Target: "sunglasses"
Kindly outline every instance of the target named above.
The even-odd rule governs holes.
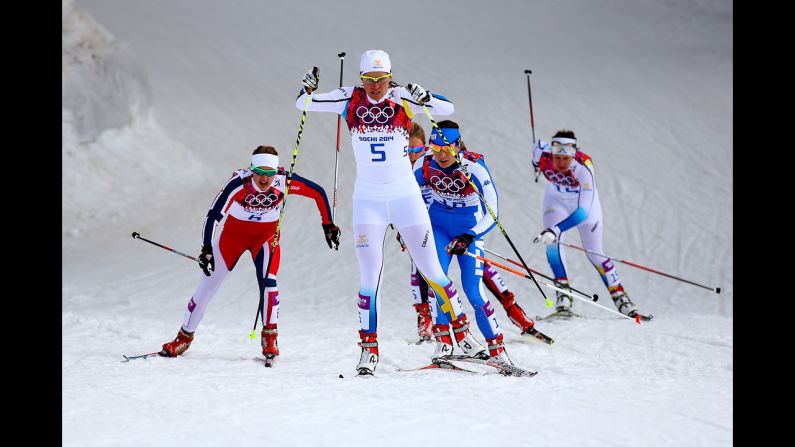
[[[262,169],[258,167],[251,165],[250,170],[255,174],[259,176],[264,176],[271,177],[275,176],[278,170],[276,169]]]
[[[576,153],[577,149],[575,144],[573,143],[562,144],[562,143],[556,141],[551,143],[552,149],[552,154],[567,155],[573,156]]]
[[[427,148],[423,145],[419,145],[421,146],[409,147],[408,148],[408,152],[414,154],[424,152],[426,149]]]
[[[387,81],[393,75],[389,74],[388,74],[378,77],[374,77],[363,75],[359,75],[362,80],[364,84],[369,85],[377,84],[381,84]]]
[[[430,147],[435,153],[444,150],[448,150],[448,147],[450,153],[454,154],[458,152],[458,143],[453,143],[448,146],[446,145],[439,145],[432,143],[430,143]]]

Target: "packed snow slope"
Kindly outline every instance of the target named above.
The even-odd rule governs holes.
[[[453,442],[460,445],[723,446],[733,443],[732,6],[730,1],[581,0],[480,2],[473,0],[379,4],[346,0],[287,2],[182,0],[139,2],[115,0],[63,0],[62,412],[64,445],[404,445]],[[521,335],[496,305],[510,355],[516,364],[540,371],[533,379],[396,370],[426,364],[434,346],[406,343],[416,337],[416,318],[408,285],[409,258],[388,233],[379,325],[381,360],[374,380],[352,378],[358,357],[357,268],[351,225],[351,196],[355,168],[347,132],[343,129],[336,214],[344,239],[339,251],[327,249],[314,203],[296,196],[288,202],[282,234],[280,357],[275,369],[263,369],[258,341],[248,340],[258,303],[253,265],[245,254],[209,306],[189,352],[177,359],[158,358],[121,363],[122,356],[156,351],[177,333],[187,303],[202,274],[194,262],[130,237],[132,232],[195,256],[200,249],[202,221],[215,194],[257,145],[274,145],[288,167],[301,118],[293,103],[305,70],[319,66],[322,92],[338,86],[341,51],[345,51],[344,85],[357,83],[359,54],[374,47],[389,51],[397,83],[417,82],[451,100],[468,147],[485,155],[499,192],[502,224],[530,267],[549,273],[543,248],[530,241],[542,228],[543,180],[533,183],[526,69],[530,69],[536,138],[548,139],[561,127],[576,131],[582,149],[592,157],[604,213],[604,248],[607,254],[723,290],[720,294],[618,263],[617,268],[632,299],[655,320],[638,325],[583,302],[574,302],[583,319],[537,323],[538,328],[557,340],[552,347]],[[330,114],[308,114],[295,170],[333,192],[337,118]],[[598,303],[613,308],[598,275],[581,252],[567,251],[569,277],[576,288],[600,294]],[[503,271],[505,279],[530,317],[549,312],[532,282]],[[487,237],[487,245],[499,253],[517,258],[497,229]],[[449,274],[459,282],[455,262]],[[429,131],[428,119],[417,119]]]

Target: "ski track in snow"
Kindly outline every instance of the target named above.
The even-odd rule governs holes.
[[[733,444],[732,47],[732,4],[722,0],[619,1],[597,4],[583,0],[548,2],[510,1],[497,10],[474,0],[430,3],[407,0],[400,9],[420,8],[433,25],[393,11],[389,19],[400,26],[400,40],[391,33],[374,33],[366,43],[348,12],[365,4],[341,0],[330,9],[318,1],[272,5],[254,1],[227,3],[187,0],[154,3],[113,0],[64,0],[64,90],[92,92],[93,107],[87,115],[78,95],[64,95],[62,262],[62,438],[65,446],[220,445],[332,446],[358,444],[400,446],[442,442],[460,445],[721,446]],[[337,219],[343,233],[339,251],[327,249],[313,202],[303,198],[290,199],[283,223],[278,362],[264,369],[258,340],[248,339],[257,307],[256,279],[249,255],[244,254],[207,309],[191,348],[181,358],[151,358],[122,362],[122,356],[153,352],[176,335],[188,300],[202,274],[194,262],[130,237],[133,232],[194,256],[200,250],[201,224],[214,195],[257,144],[276,145],[288,167],[301,113],[292,105],[304,72],[314,64],[321,68],[321,91],[332,90],[339,80],[339,51],[345,50],[345,85],[352,84],[361,51],[381,47],[391,54],[396,82],[417,82],[452,99],[467,146],[485,155],[500,195],[501,222],[530,267],[549,273],[544,250],[530,241],[540,231],[544,180],[533,183],[526,83],[522,70],[531,67],[536,138],[548,139],[559,128],[574,129],[585,152],[592,156],[604,215],[605,253],[724,290],[719,294],[616,263],[630,297],[655,319],[640,325],[576,300],[575,309],[586,318],[537,322],[537,328],[557,341],[551,346],[519,333],[500,307],[496,310],[511,359],[519,366],[539,371],[533,378],[457,374],[443,371],[399,372],[429,363],[433,344],[413,345],[417,320],[408,288],[410,260],[387,231],[379,326],[380,361],[374,378],[354,378],[358,358],[357,267],[350,219],[354,164],[344,129],[340,156]],[[333,193],[336,116],[309,114],[295,170]],[[572,286],[599,294],[598,304],[615,309],[600,279],[581,251],[565,250]],[[534,283],[501,271],[528,316],[549,314]],[[497,228],[485,238],[489,249],[517,259]],[[120,166],[134,172],[137,178],[116,185]],[[449,276],[458,283],[459,267],[453,261]],[[580,245],[576,231],[565,240]]]

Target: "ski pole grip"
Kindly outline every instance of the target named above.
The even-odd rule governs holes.
[[[136,232],[133,232],[132,235],[133,238],[135,239],[140,237],[140,234]]]
[[[532,72],[531,70],[527,69],[526,70],[525,68],[524,73],[529,74],[533,73]]]
[[[344,58],[346,54],[345,52],[342,52],[338,54],[338,57],[343,58]]]

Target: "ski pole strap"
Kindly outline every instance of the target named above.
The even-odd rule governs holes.
[[[450,330],[438,331],[440,330],[435,330],[431,333],[436,337],[445,336],[445,335],[447,336],[451,335],[449,331]]]
[[[465,323],[459,327],[453,327],[453,330],[454,334],[467,331],[469,328],[469,323],[467,322]]]

